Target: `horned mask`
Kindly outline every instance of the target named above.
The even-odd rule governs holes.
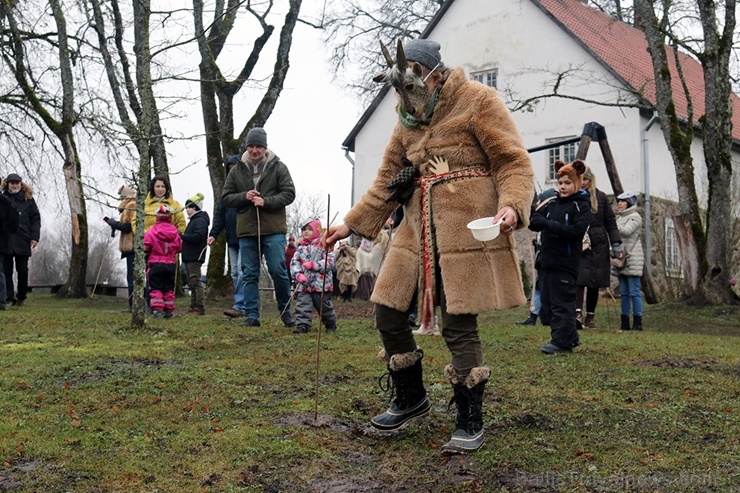
[[[382,52],[388,65],[386,70],[373,78],[374,81],[383,83],[388,82],[392,85],[396,92],[399,102],[397,110],[402,123],[407,127],[430,123],[433,111],[438,95],[438,91],[430,92],[427,87],[426,80],[422,75],[422,65],[417,62],[409,62],[406,58],[401,40],[399,39],[397,45],[397,56],[395,62],[385,45],[380,42]]]

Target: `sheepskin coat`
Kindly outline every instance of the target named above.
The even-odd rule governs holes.
[[[409,160],[424,175],[430,172],[425,165],[433,158],[445,158],[451,172],[478,165],[490,171],[492,175],[433,185],[430,194],[430,204],[439,273],[445,292],[448,312],[454,314],[476,314],[487,310],[509,308],[526,303],[513,236],[501,236],[489,242],[476,241],[466,226],[471,220],[495,215],[501,207],[510,206],[517,211],[520,228],[528,225],[530,204],[534,188],[531,161],[508,110],[493,88],[468,80],[461,68],[445,71],[445,80],[430,124],[407,129],[397,122],[373,184],[345,217],[345,223],[356,233],[366,238],[374,239],[398,204],[385,201],[390,195],[387,186]],[[373,302],[401,311],[408,310],[417,291],[421,293],[422,269],[422,223],[421,190],[417,187],[404,207],[404,219],[398,227],[380,272],[371,298]]]
[[[624,268],[620,269],[613,268],[616,275],[633,276],[641,277],[643,272],[644,258],[644,253],[641,242],[641,234],[643,221],[635,205],[622,211],[618,211],[616,219],[618,229],[623,241],[623,249],[628,255]]]
[[[17,209],[19,216],[19,224],[15,233],[10,234],[9,243],[10,250],[7,254],[26,256],[32,256],[32,250],[30,242],[33,240],[37,242],[40,240],[40,229],[41,225],[40,212],[33,196],[33,190],[32,186],[24,181],[21,182],[21,188],[19,192],[14,194],[10,193],[6,179],[3,179],[0,187],[7,198],[11,200]]]

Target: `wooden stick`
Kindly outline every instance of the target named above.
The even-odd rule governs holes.
[[[321,330],[323,319],[323,304],[326,281],[326,276],[330,275],[327,271],[329,250],[326,250],[324,256],[324,276],[322,280],[322,289],[320,297],[319,318],[319,323],[317,333],[316,366],[315,393],[315,404],[314,423],[318,422],[318,405],[319,393],[320,371],[320,350]],[[327,219],[329,219],[330,207],[330,194],[327,197]],[[333,220],[333,218],[327,222],[327,231]],[[336,213],[334,217],[336,218]]]

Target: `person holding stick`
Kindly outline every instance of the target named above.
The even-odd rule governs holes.
[[[290,312],[291,285],[285,260],[286,235],[287,231],[286,208],[295,200],[295,188],[288,168],[273,151],[267,148],[267,134],[263,128],[255,127],[248,132],[246,140],[246,150],[234,169],[228,174],[223,189],[222,200],[225,206],[237,208],[237,234],[239,241],[244,290],[245,320],[241,325],[249,327],[260,326],[260,304],[259,281],[261,266],[261,258],[264,254],[269,274],[273,281],[278,310],[282,313],[280,318],[286,327],[292,327],[296,324]]]
[[[337,319],[331,299],[333,288],[332,270],[334,263],[333,253],[324,249],[320,240],[322,230],[319,218],[306,221],[301,230],[301,239],[291,260],[291,273],[296,281],[295,295],[296,301],[295,311],[296,325],[294,333],[308,333],[311,326],[313,308],[321,315],[323,323],[327,332],[335,332]]]

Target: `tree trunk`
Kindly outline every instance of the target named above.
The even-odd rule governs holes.
[[[684,224],[692,233],[685,235],[685,240],[691,242],[682,251],[682,255],[695,256],[683,263],[685,269],[689,266],[701,265],[706,255],[706,244],[694,179],[694,168],[691,147],[693,140],[693,116],[689,107],[688,122],[680,122],[673,102],[672,75],[664,44],[668,20],[665,16],[658,22],[651,0],[635,0],[635,14],[641,19],[653,65],[656,89],[656,103],[661,129],[668,149],[672,157],[676,173],[680,212],[684,219]],[[701,277],[684,270],[683,297],[690,298],[698,291]],[[691,96],[687,94],[687,99],[691,100]]]
[[[725,1],[724,33],[719,34],[716,29],[717,23],[715,1],[699,0],[698,4],[704,32],[705,49],[701,60],[704,71],[705,97],[705,114],[702,120],[703,145],[709,185],[709,196],[706,227],[706,263],[701,283],[706,301],[711,304],[727,304],[734,299],[729,283],[730,273],[728,263],[730,247],[732,207],[732,162],[731,157],[732,135],[731,79],[729,71],[729,58],[733,48],[733,35],[735,27],[735,1]]]
[[[50,127],[59,139],[63,150],[64,160],[63,170],[72,223],[72,247],[67,280],[59,292],[59,296],[82,298],[87,296],[86,284],[88,261],[88,230],[86,208],[82,183],[81,165],[77,152],[73,131],[73,127],[77,117],[74,107],[74,79],[72,74],[65,17],[59,0],[50,1],[58,33],[58,44],[62,93],[62,121]]]

